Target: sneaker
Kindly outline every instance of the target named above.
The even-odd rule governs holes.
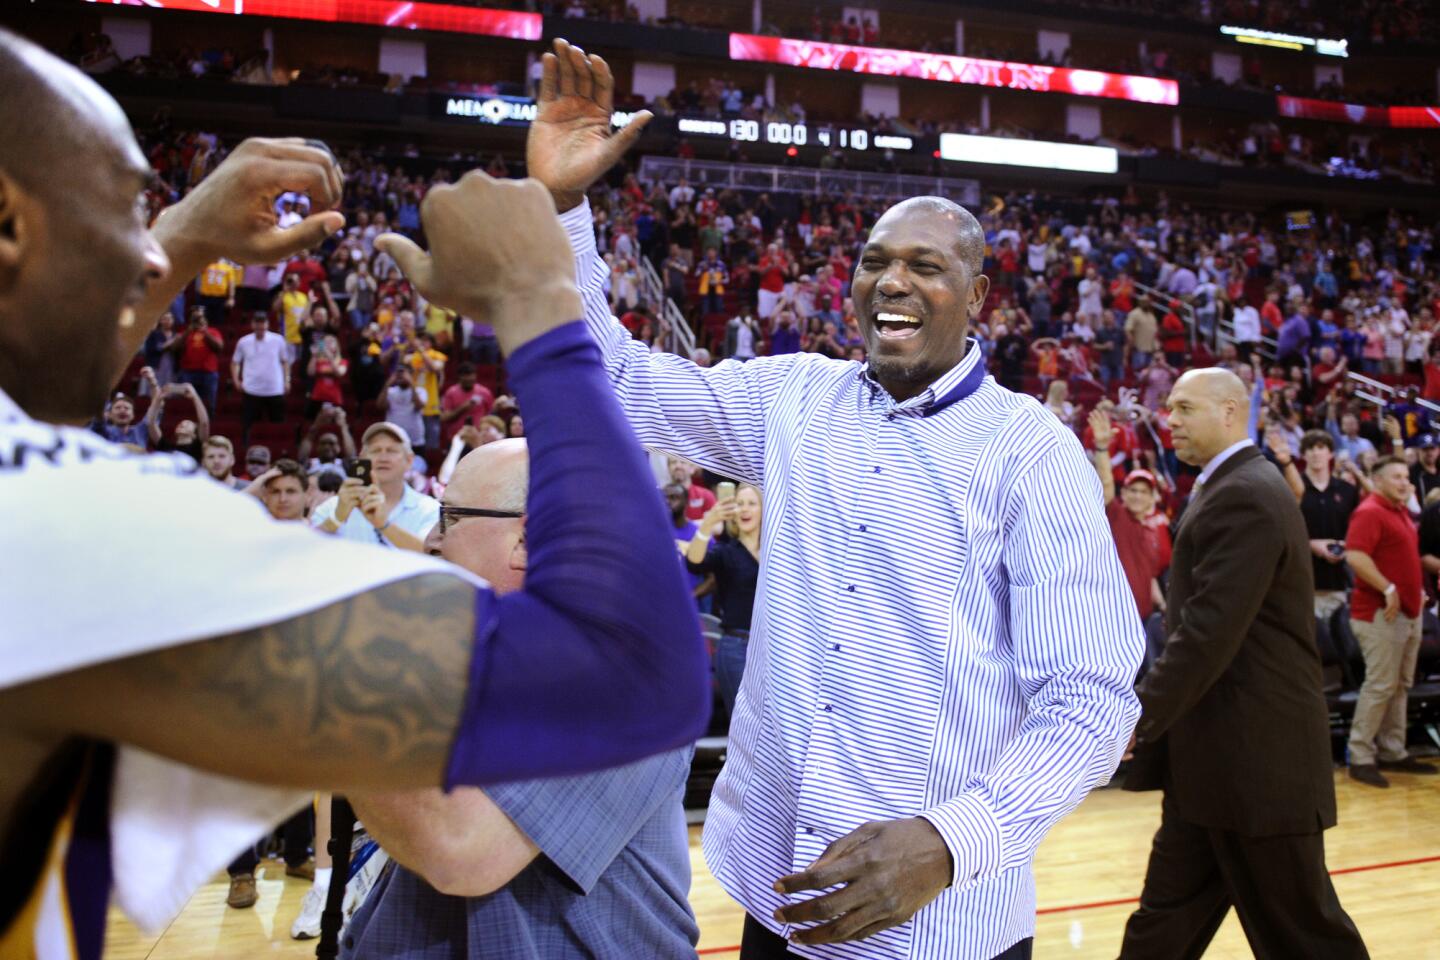
[[[226,903],[230,908],[243,909],[253,907],[258,898],[256,880],[253,874],[246,873],[231,877]]]
[[[1412,774],[1427,775],[1436,774],[1437,769],[1434,765],[1420,760],[1412,756],[1408,756],[1400,761],[1389,761],[1381,760],[1377,763],[1379,769]]]
[[[285,868],[285,875],[291,877],[313,882],[315,875],[315,866],[313,861],[307,861],[301,864],[293,866],[287,864]]]
[[[292,939],[301,940],[317,938],[320,934],[322,914],[326,904],[328,889],[311,885],[305,896],[300,913],[293,923],[290,931]]]
[[[1377,765],[1373,764],[1351,764],[1348,771],[1349,777],[1354,780],[1378,788],[1386,788],[1390,786],[1389,782],[1380,772]]]

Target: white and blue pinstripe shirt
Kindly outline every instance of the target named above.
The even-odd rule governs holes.
[[[731,727],[728,760],[713,794],[703,842],[707,863],[722,886],[772,932],[789,933],[771,914],[788,900],[772,891],[774,880],[807,867],[835,840],[867,821],[924,816],[945,837],[955,864],[954,884],[907,923],[857,943],[789,948],[804,957],[987,960],[1035,930],[1034,851],[1050,827],[1113,772],[1140,711],[1132,687],[1143,649],[1142,629],[1103,514],[1100,484],[1076,437],[1037,402],[1004,389],[987,376],[973,341],[962,362],[918,397],[897,404],[858,364],[803,353],[700,368],[678,356],[652,353],[609,316],[587,203],[562,217],[576,255],[589,328],[602,347],[609,376],[640,441],[764,489],[761,572],[746,669]]]

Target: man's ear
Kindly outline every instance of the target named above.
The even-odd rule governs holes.
[[[523,536],[518,538],[511,551],[507,560],[508,569],[521,572],[526,571],[528,566],[528,554],[526,542]]]
[[[982,274],[976,276],[972,282],[969,299],[970,316],[975,317],[979,315],[984,305],[989,290],[990,282],[988,277]]]
[[[0,291],[7,291],[13,284],[25,253],[24,249],[33,234],[32,218],[35,207],[13,178],[0,170]]]

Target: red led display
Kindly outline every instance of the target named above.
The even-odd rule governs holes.
[[[1440,127],[1440,106],[1422,107],[1400,107],[1372,106],[1306,98],[1277,96],[1277,109],[1280,116],[1395,128]]]
[[[1169,105],[1178,105],[1178,86],[1175,81],[1149,77],[981,59],[959,56],[731,33],[730,54],[732,59],[887,76],[901,76],[938,81],[1033,91],[1081,95]]]
[[[543,18],[538,14],[462,6],[453,4],[391,0],[90,0],[90,2],[174,10],[365,24],[398,28],[439,31],[527,40],[540,40]]]

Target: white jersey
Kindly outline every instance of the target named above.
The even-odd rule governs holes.
[[[0,502],[6,522],[0,528],[4,573],[0,578],[0,697],[8,687],[122,658],[284,621],[387,583],[438,570],[468,577],[458,569],[417,553],[384,551],[322,535],[302,523],[273,522],[257,500],[215,483],[185,454],[134,454],[87,431],[35,422],[0,390]],[[110,827],[117,902],[142,927],[153,929],[177,913],[192,893],[255,838],[308,801],[305,793],[239,783],[130,749],[120,749]]]

